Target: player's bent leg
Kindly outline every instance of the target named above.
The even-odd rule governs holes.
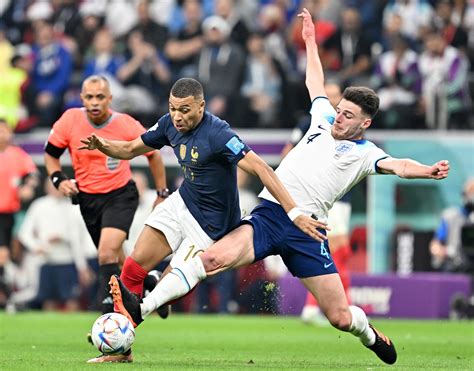
[[[224,270],[250,264],[254,260],[253,243],[252,239],[253,235],[253,230],[251,226],[246,225],[238,228],[211,246],[204,252],[189,259],[179,260],[169,274],[162,278],[156,287],[143,301],[141,305],[142,312],[141,313],[143,318],[164,304],[172,300],[182,297],[190,291],[202,280],[208,275],[214,274]]]
[[[149,274],[145,277],[143,287],[144,285],[143,296],[141,297],[146,297],[156,286],[159,280],[165,273],[157,270],[153,270],[148,273]],[[165,319],[169,316],[171,308],[170,305],[165,304],[160,307],[156,310],[160,318]],[[169,265],[166,270],[166,275],[172,269]]]
[[[143,283],[149,272],[167,256],[172,252],[171,248],[164,234],[160,231],[152,227],[145,225],[137,241],[130,257],[126,259],[124,266],[122,270],[121,279],[122,283],[132,292],[140,296],[143,291]]]
[[[338,274],[336,273],[331,274],[302,278],[301,281],[310,292],[317,300],[322,311],[329,321],[331,325],[343,331],[349,331],[351,323],[351,316],[342,284]]]
[[[348,331],[359,338],[365,346],[375,352],[378,357],[387,364],[392,364],[396,362],[397,356],[393,342],[386,336],[369,324],[366,316],[364,312],[361,308],[354,306],[348,306],[344,290],[338,273],[300,279],[307,288],[317,299],[323,312],[333,326],[343,331]]]
[[[234,269],[248,265],[254,262],[255,258],[253,242],[253,226],[246,224],[244,224],[228,234],[211,246],[200,256],[207,275],[213,275],[225,270]]]

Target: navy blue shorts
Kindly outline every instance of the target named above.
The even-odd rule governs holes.
[[[337,270],[331,256],[327,240],[323,243],[317,241],[312,238],[300,230],[288,217],[281,205],[265,200],[261,204],[254,209],[251,214],[242,220],[240,224],[251,224],[254,230],[254,239],[253,237],[255,256],[255,261],[261,260],[270,255],[280,255],[288,269],[292,275],[301,278],[337,273]],[[325,233],[324,229],[319,231]]]
[[[46,264],[41,267],[40,274],[40,279],[37,299],[40,303],[46,300],[53,300],[63,302],[73,299],[77,299],[80,293],[80,289],[77,271],[74,264],[54,265]]]

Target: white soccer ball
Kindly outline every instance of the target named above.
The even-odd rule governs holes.
[[[97,318],[92,327],[92,341],[99,351],[105,354],[120,354],[124,353],[131,348],[135,338],[135,331],[131,322],[124,316],[118,313],[106,313]]]

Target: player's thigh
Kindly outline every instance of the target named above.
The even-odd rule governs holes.
[[[167,239],[163,232],[147,225],[146,224],[138,238],[134,248],[131,254],[131,258],[134,260],[146,270],[150,271],[167,256],[172,253],[171,247],[167,240]]]
[[[321,309],[326,315],[328,317],[333,313],[340,311],[345,311],[348,309],[348,305],[344,289],[340,277],[336,272],[331,274],[328,274],[303,278],[301,280],[304,285],[313,295],[317,300]]]
[[[185,206],[180,209],[179,217],[184,238],[182,242],[176,250],[175,248],[173,257],[170,263],[171,267],[175,267],[185,262],[208,249],[215,241],[210,238],[204,231],[198,222],[194,218],[187,208]]]
[[[161,233],[165,237],[166,243],[166,247],[170,247],[172,252],[176,251],[183,241],[184,237],[182,222],[179,211],[183,207],[184,203],[180,197],[179,192],[175,192],[167,198],[164,201],[157,205],[145,221],[145,225],[152,229]],[[143,240],[144,239],[141,235],[138,240]],[[144,240],[140,242],[143,244]],[[151,233],[147,233],[148,236]]]
[[[248,265],[254,262],[255,258],[253,240],[253,226],[246,224],[244,224],[239,227],[228,234],[207,249],[201,256],[205,268],[208,275],[212,275],[228,269],[233,269]]]

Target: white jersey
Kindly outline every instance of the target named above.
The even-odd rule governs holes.
[[[328,212],[334,203],[350,190],[357,183],[368,175],[377,173],[376,166],[378,161],[389,156],[374,144],[366,140],[335,140],[331,134],[331,126],[334,121],[336,113],[326,97],[317,97],[313,102],[311,110],[311,126],[300,141],[287,155],[276,170],[277,175],[291,195],[298,206],[306,215],[315,215],[320,221],[326,221]],[[278,202],[265,187],[258,196],[267,200],[277,203]]]

